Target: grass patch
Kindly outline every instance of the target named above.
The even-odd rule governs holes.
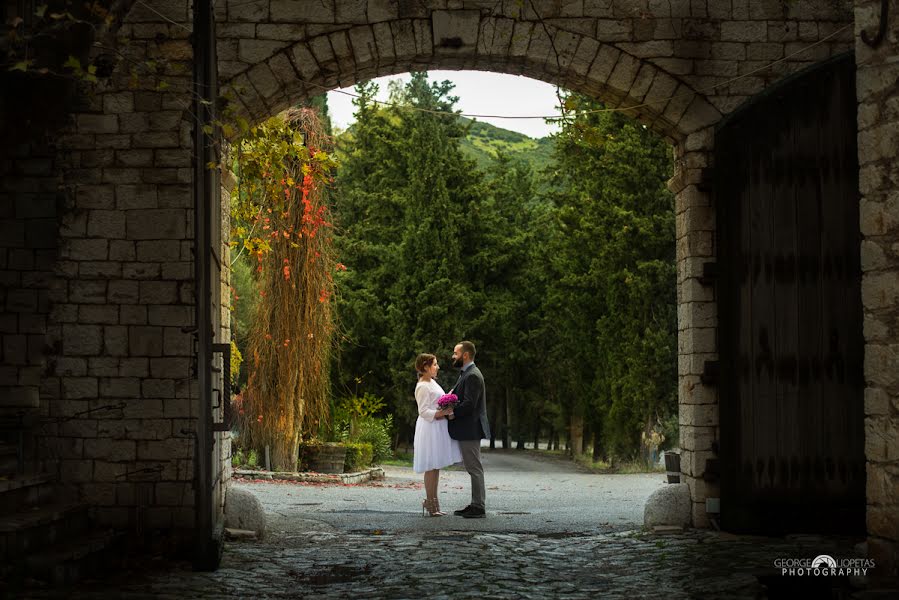
[[[394,456],[392,458],[381,461],[380,465],[385,466],[413,467],[413,457],[412,453],[398,452],[394,452]]]
[[[614,474],[633,474],[656,473],[665,473],[665,468],[657,465],[650,468],[643,462],[639,460],[631,460],[610,462],[600,460],[595,462],[592,458],[592,451],[571,458],[565,450],[540,450],[535,452],[539,455],[544,455],[565,460],[570,460],[583,467],[597,473]]]

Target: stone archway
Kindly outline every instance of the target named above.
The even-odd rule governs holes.
[[[614,107],[634,107],[625,111],[665,137],[674,145],[677,167],[669,186],[676,195],[677,223],[681,421],[683,448],[682,468],[693,498],[693,518],[697,526],[708,526],[705,498],[718,496],[717,489],[702,479],[706,460],[712,457],[717,425],[717,397],[714,389],[700,383],[705,361],[715,359],[715,306],[710,288],[697,285],[704,263],[713,259],[714,213],[706,191],[701,187],[713,138],[711,126],[722,117],[718,109],[682,77],[674,75],[645,57],[648,52],[673,53],[673,43],[649,44],[600,41],[596,36],[552,26],[533,15],[525,22],[479,10],[465,9],[456,11],[435,10],[421,18],[384,20],[372,24],[340,25],[306,24],[305,32],[313,35],[292,41],[239,38],[236,43],[221,39],[218,46],[220,64],[226,69],[243,70],[222,81],[224,95],[236,105],[236,113],[252,123],[284,109],[305,97],[372,78],[418,69],[475,69],[529,76],[595,97]],[[254,29],[285,37],[300,30],[297,26],[257,21]],[[226,24],[226,31],[249,32],[248,21]],[[268,19],[287,19],[289,14],[269,10]],[[224,60],[235,56],[251,62]]]
[[[794,7],[785,12],[780,6],[734,8],[667,2],[650,8],[639,3],[539,3],[541,12],[501,2],[451,2],[431,8],[406,7],[394,2],[326,2],[312,10],[274,1],[220,8],[219,16],[224,19],[217,50],[224,89],[239,114],[251,122],[278,112],[301,98],[375,77],[414,70],[441,69],[474,69],[524,75],[586,94],[619,108],[666,137],[675,147],[676,171],[668,186],[676,194],[678,287],[679,393],[683,475],[691,490],[694,525],[709,526],[705,499],[719,497],[718,485],[704,477],[708,461],[715,458],[718,435],[717,390],[702,377],[717,357],[717,311],[713,290],[704,279],[706,264],[714,261],[714,210],[707,191],[714,125],[723,115],[770,82],[847,48],[848,33],[834,7]],[[764,63],[784,59],[761,74],[738,78]],[[821,40],[813,55],[794,52]],[[827,28],[814,21],[823,15],[833,19]]]

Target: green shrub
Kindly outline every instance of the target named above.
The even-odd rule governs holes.
[[[344,472],[351,473],[360,471],[366,469],[372,464],[373,452],[373,446],[369,443],[364,443],[346,442],[347,453],[344,468]]]
[[[389,459],[393,456],[391,440],[391,432],[393,428],[392,414],[382,418],[369,417],[358,420],[355,434],[351,441],[359,443],[367,443],[371,445],[373,450],[372,460],[372,464],[380,464],[384,461]]]

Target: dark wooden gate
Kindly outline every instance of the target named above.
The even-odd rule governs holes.
[[[809,69],[756,99],[725,121],[716,132],[715,197],[718,218],[720,391],[721,525],[725,530],[776,534],[802,531],[860,533],[865,531],[864,391],[855,76],[854,58],[847,55]]]

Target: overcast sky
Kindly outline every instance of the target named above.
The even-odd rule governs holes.
[[[453,94],[459,97],[457,108],[468,114],[534,116],[559,114],[555,87],[543,82],[519,76],[476,71],[430,71],[430,79],[435,81],[450,80],[456,85]],[[535,138],[543,137],[553,132],[556,128],[547,124],[541,119],[504,119],[479,117],[478,120],[488,122],[502,128],[520,132]],[[331,90],[328,94],[328,104],[333,124],[345,130],[353,121],[353,97]],[[380,88],[378,100],[387,100],[387,83],[393,79],[409,80],[408,74],[375,79]],[[348,92],[353,92],[353,88],[344,88]]]

